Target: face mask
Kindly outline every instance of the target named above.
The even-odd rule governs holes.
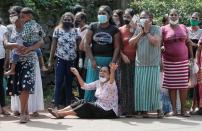
[[[144,24],[147,19],[140,19],[140,24],[143,28],[144,26]]]
[[[10,21],[12,24],[16,24],[14,23],[18,20],[18,16],[12,16],[14,17],[10,17]]]
[[[69,29],[73,27],[73,24],[70,22],[63,22],[63,26],[65,29]]]
[[[190,22],[191,26],[198,26],[199,25],[199,21],[198,20],[190,19]]]
[[[171,25],[175,25],[179,23],[179,19],[178,19],[174,21],[173,20],[169,20],[169,22]]]
[[[128,25],[130,22],[130,20],[126,19],[122,20],[124,21],[124,24]]]
[[[107,15],[98,15],[98,22],[101,24],[108,22],[108,20]]]
[[[80,23],[80,21],[75,21],[75,27],[78,27]]]
[[[104,83],[105,82],[107,81],[107,78],[103,77],[99,77],[100,82]]]

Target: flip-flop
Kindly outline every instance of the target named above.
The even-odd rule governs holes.
[[[186,110],[183,114],[182,112],[181,115],[183,117],[191,117],[190,112],[189,114]]]
[[[164,113],[162,111],[157,113],[157,118],[161,119],[164,118]]]

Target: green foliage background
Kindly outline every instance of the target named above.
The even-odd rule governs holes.
[[[181,17],[180,21],[188,25],[188,20],[191,13],[196,12],[196,11],[201,13],[199,14],[202,14],[202,0],[142,0],[138,1],[135,1],[131,2],[130,6],[136,10],[136,12],[140,12],[141,10],[146,9],[150,11],[154,14],[154,20],[159,24],[161,23],[162,17],[166,14],[168,14],[169,10],[173,8],[178,9],[180,13]]]

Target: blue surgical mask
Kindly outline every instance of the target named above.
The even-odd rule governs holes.
[[[101,24],[106,23],[108,20],[107,15],[98,15],[98,22]]]

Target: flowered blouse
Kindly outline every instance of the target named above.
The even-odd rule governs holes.
[[[25,45],[23,46],[30,46],[34,44],[40,40],[45,37],[45,34],[41,26],[34,20],[29,20],[31,21],[26,22],[23,27],[23,30],[21,34],[22,34],[22,38]]]
[[[95,95],[95,96],[97,99],[95,103],[99,105],[105,110],[107,111],[112,109],[116,114],[118,117],[118,94],[117,87],[115,81],[114,81],[111,85],[109,81],[105,83],[104,84],[102,87],[99,80],[96,81],[88,84],[85,83],[83,87],[81,87],[82,89],[89,90],[96,90]]]
[[[56,56],[64,60],[75,60],[77,56],[76,54],[77,44],[76,42],[80,37],[77,30],[75,29],[74,28],[69,31],[65,31],[65,30],[61,28],[57,28],[54,30],[53,37],[58,39],[56,51]]]

